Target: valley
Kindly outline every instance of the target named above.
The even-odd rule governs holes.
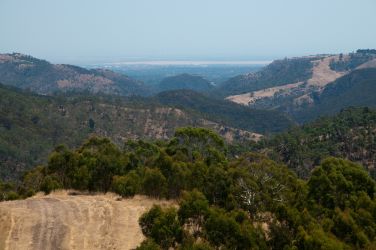
[[[297,123],[309,122],[323,115],[331,115],[349,106],[376,106],[373,96],[365,97],[365,93],[372,93],[374,86],[374,55],[367,52],[359,52],[346,55],[323,55],[277,60],[259,71],[236,77],[219,86],[213,85],[203,77],[186,74],[168,77],[161,82],[159,93],[152,87],[121,74],[107,70],[95,69],[90,70],[70,65],[56,65],[28,56],[15,53],[0,55],[0,81],[5,85],[0,87],[1,101],[0,130],[5,131],[0,136],[0,177],[8,179],[13,179],[31,166],[45,162],[48,154],[55,146],[62,144],[77,146],[91,136],[101,136],[109,138],[119,145],[130,139],[163,140],[170,139],[176,128],[188,126],[211,128],[231,143],[257,141],[266,136],[283,131]],[[225,85],[229,91],[242,92],[248,89],[256,89],[250,92],[223,97]],[[19,87],[26,90],[13,89],[6,85]]]
[[[376,0],[355,1],[327,0],[305,1],[230,1],[174,0],[152,1],[0,0],[0,250],[241,250],[376,250],[376,31]]]

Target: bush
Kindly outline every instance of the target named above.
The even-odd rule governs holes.
[[[48,194],[53,191],[57,189],[63,188],[62,187],[61,183],[59,183],[57,179],[51,176],[46,176],[43,181],[41,185],[41,191],[46,192],[44,193]]]
[[[112,186],[112,190],[123,197],[131,197],[138,193],[140,189],[140,177],[133,171],[131,171],[131,172],[124,176],[115,176],[113,177]]]
[[[166,195],[167,189],[167,181],[159,169],[154,169],[146,168],[142,184],[143,193],[152,197],[156,197],[158,198],[163,197]]]
[[[14,191],[9,191],[11,192],[6,193],[5,198],[5,200],[16,200],[20,198],[19,194],[18,193]]]
[[[135,249],[137,250],[161,250],[161,247],[157,244],[151,239],[147,239],[143,241],[140,246]]]
[[[151,238],[163,248],[168,249],[169,247],[173,247],[182,240],[182,228],[179,223],[178,218],[177,212],[175,208],[170,208],[163,210],[158,206],[154,206],[150,211],[142,216],[139,221],[142,230],[145,235]]]

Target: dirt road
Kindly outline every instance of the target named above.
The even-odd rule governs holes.
[[[137,197],[130,199],[118,200],[117,196],[111,194],[103,195],[68,195],[67,192],[60,192],[45,196],[39,195],[25,200],[6,202],[0,202],[0,249],[18,250],[27,249],[44,250],[55,249],[75,249],[80,250],[91,249],[130,249],[134,248],[140,244],[144,238],[138,224],[138,218],[154,204],[168,205],[172,204],[165,201],[160,201],[149,199],[145,197]]]

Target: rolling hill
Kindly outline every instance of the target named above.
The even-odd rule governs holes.
[[[111,94],[127,96],[132,95],[148,95],[149,93],[147,88],[144,84],[125,75],[102,69],[96,69],[88,70],[77,66],[62,64],[52,64],[46,61],[29,56],[17,53],[11,54],[0,54],[0,83],[28,90],[41,94],[52,94],[56,92],[82,92]]]
[[[159,84],[157,88],[159,92],[164,91],[173,90],[184,89],[193,90],[199,92],[204,92],[209,91],[209,90],[214,88],[210,81],[207,80],[200,76],[196,75],[185,74],[182,74],[178,75],[164,78]]]
[[[278,110],[289,114],[299,122],[309,121],[314,119],[321,115],[332,114],[337,112],[341,109],[350,106],[374,106],[373,84],[371,83],[376,79],[373,71],[376,66],[376,54],[371,50],[359,50],[355,53],[334,55],[324,55],[312,57],[306,57],[281,60],[274,62],[259,72],[246,75],[230,80],[223,88],[229,85],[238,86],[237,93],[226,97],[227,100],[247,106],[258,109]],[[278,68],[274,64],[280,64],[285,65]],[[241,81],[236,81],[236,79],[244,79]],[[281,68],[285,70],[278,70]]]

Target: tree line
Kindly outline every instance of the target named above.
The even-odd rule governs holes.
[[[323,160],[312,172],[308,179],[301,179],[285,165],[276,162],[261,154],[248,152],[239,157],[229,157],[231,150],[219,135],[209,130],[200,128],[179,128],[171,140],[150,142],[140,140],[126,142],[121,149],[107,139],[94,137],[85,142],[81,147],[73,150],[60,145],[51,153],[47,164],[39,166],[24,174],[22,181],[16,189],[7,183],[0,184],[1,199],[12,199],[28,197],[41,190],[48,193],[56,189],[72,189],[96,192],[114,192],[124,197],[131,197],[138,193],[156,198],[176,199],[179,203],[179,207],[163,208],[155,206],[141,217],[139,222],[143,233],[147,238],[137,249],[254,249],[374,249],[376,245],[376,183],[361,166],[341,158],[328,158]]]

